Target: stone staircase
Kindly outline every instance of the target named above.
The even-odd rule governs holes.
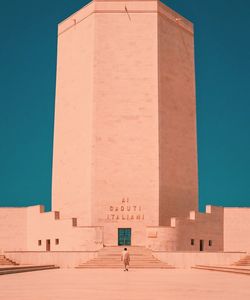
[[[130,254],[130,264],[129,268],[136,269],[142,268],[143,269],[173,269],[174,267],[169,265],[166,263],[160,261],[152,255],[152,251],[144,247],[134,246],[126,246]],[[105,247],[99,251],[97,257],[87,262],[81,264],[76,268],[93,268],[93,269],[97,268],[102,269],[106,268],[115,269],[115,268],[119,269],[123,269],[123,264],[121,260],[121,254],[124,246],[121,247],[117,246],[115,247]]]
[[[11,274],[29,272],[46,270],[57,269],[60,268],[54,265],[20,265],[17,263],[9,259],[4,255],[0,255],[0,276],[2,275],[6,275]]]
[[[193,266],[192,269],[195,269],[209,271],[224,272],[237,274],[246,275],[250,276],[250,269],[248,268],[244,268],[228,266],[213,266],[199,265],[195,265],[197,266]]]
[[[238,261],[232,264],[234,266],[250,266],[250,255],[248,255],[244,257]]]
[[[0,276],[2,275],[6,275],[19,273],[32,272],[37,271],[50,270],[57,269],[60,267],[53,265],[44,265],[28,266],[24,266],[21,265],[17,266],[11,266],[0,267]]]
[[[0,266],[13,266],[18,265],[17,263],[9,259],[4,255],[0,255]]]

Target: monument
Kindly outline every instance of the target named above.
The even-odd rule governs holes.
[[[145,243],[145,226],[169,226],[171,216],[185,216],[189,211],[198,209],[198,201],[195,84],[194,79],[194,54],[193,25],[158,1],[94,1],[59,25],[55,125],[54,138],[52,208],[59,211],[63,217],[77,217],[83,225],[104,226],[104,235],[106,243],[117,244],[118,227],[129,227],[132,231],[132,242],[136,244]]]
[[[46,262],[56,262],[60,265],[74,266],[95,256],[96,252],[104,247],[123,245],[146,247],[157,254],[160,250],[162,259],[174,257],[176,263],[184,258],[177,258],[176,253],[182,253],[188,260],[195,252],[207,252],[206,260],[216,259],[220,261],[235,261],[250,250],[250,245],[246,237],[250,232],[250,209],[207,206],[205,214],[198,211],[198,185],[194,50],[193,24],[157,0],[139,0],[119,1],[94,0],[60,24],[58,28],[58,47],[52,184],[52,212],[45,213],[41,206],[21,208],[0,208],[0,239],[2,250],[11,258],[21,263]]]

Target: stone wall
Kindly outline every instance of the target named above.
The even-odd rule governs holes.
[[[250,208],[241,208],[234,207],[230,208],[224,208],[224,251],[246,251],[250,253]]]
[[[27,250],[27,208],[0,208],[0,251],[13,250]]]
[[[187,217],[179,218],[171,218],[170,226],[164,227],[147,227],[147,246],[153,250],[170,251],[181,251],[196,252],[200,251],[209,252],[214,252],[223,251],[223,208],[210,206],[206,206],[206,213],[200,213],[196,211],[191,211]],[[203,243],[203,246],[201,250],[201,243]]]
[[[41,206],[28,207],[28,227],[27,234],[28,238],[27,247],[29,251],[46,251],[46,246],[48,239],[50,242],[50,251],[93,251],[102,248],[103,244],[103,229],[100,227],[93,227],[77,226],[77,219],[73,218],[61,219],[59,212],[51,212],[43,213]]]

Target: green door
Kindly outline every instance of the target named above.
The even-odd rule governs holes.
[[[118,228],[118,244],[119,246],[124,245],[131,245],[131,228]]]

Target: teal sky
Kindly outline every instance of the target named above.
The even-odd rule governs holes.
[[[24,206],[42,203],[50,210],[53,129],[57,34],[57,23],[86,4],[85,0],[41,0],[0,0],[0,129],[0,206]],[[197,86],[197,106],[200,204],[201,208],[206,204],[229,206],[250,206],[250,37],[250,0],[212,0],[208,1],[194,0],[170,0],[163,2],[195,23],[196,74]]]

